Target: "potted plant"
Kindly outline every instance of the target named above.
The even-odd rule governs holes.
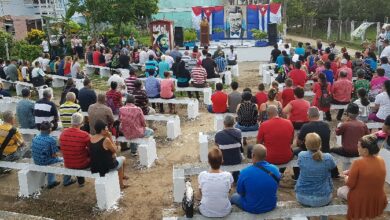
[[[217,41],[224,38],[224,30],[221,28],[213,28],[212,33],[212,39]]]
[[[263,47],[268,46],[268,44],[267,39],[266,39],[268,35],[267,33],[257,29],[253,29],[251,30],[253,38],[256,40],[255,46],[259,47]]]
[[[195,46],[195,42],[197,39],[197,33],[195,29],[185,29],[184,32],[184,46],[194,47]]]

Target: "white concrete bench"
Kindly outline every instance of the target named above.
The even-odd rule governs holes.
[[[38,129],[28,129],[20,128],[18,129],[20,133],[20,134],[24,135],[28,135],[35,136],[41,133],[40,132]],[[61,134],[61,130],[55,130],[50,133],[50,137],[51,136],[58,138]]]
[[[22,90],[25,88],[30,89],[34,88],[34,85],[30,83],[25,82],[17,81],[15,86],[16,90],[16,92],[17,96],[21,96],[22,94]]]
[[[320,216],[322,220],[328,219],[328,216],[341,215],[346,215],[348,208],[347,204],[335,201],[330,204],[326,206],[320,207],[305,207],[294,201],[279,201],[276,208],[272,211],[260,214],[253,214],[237,209],[233,208],[232,212],[227,216],[222,219],[229,220],[252,220],[259,219],[257,220],[272,219],[297,220],[307,220],[307,217],[315,217]],[[163,220],[184,220],[189,219],[184,216],[183,217],[179,217],[163,216]],[[211,219],[213,218],[208,218],[199,214],[195,214],[191,219],[198,220],[202,220]],[[385,209],[386,213],[390,211],[390,205],[389,203]]]
[[[85,65],[85,71],[87,75],[92,75],[95,71],[96,69],[100,71],[99,72],[100,78],[106,77],[110,77],[111,75],[111,70],[115,70],[108,67],[103,66],[91,65]]]
[[[228,113],[224,113],[226,114],[215,114],[214,121],[214,129],[215,131],[219,131],[224,129],[224,119],[225,115],[232,115],[236,117],[236,114]],[[250,131],[248,132],[242,132],[242,137],[256,137],[258,131]]]
[[[178,92],[202,92],[203,94],[203,99],[204,104],[209,105],[213,104],[212,103],[211,101],[212,89],[209,87],[202,88],[190,87],[176,87],[175,91]]]
[[[227,65],[227,69],[231,71],[232,76],[237,77],[239,77],[239,68],[238,63],[235,65]]]
[[[21,99],[16,97],[2,97],[4,98],[0,99],[0,112],[10,111],[15,112],[16,112],[16,108],[17,104]]]
[[[65,86],[65,82],[69,79],[69,77],[56,75],[50,75],[50,76],[53,80],[52,86],[54,87],[52,88],[61,88]]]
[[[120,197],[120,189],[118,175],[118,171],[112,171],[106,174],[105,177],[102,177],[98,174],[93,174],[88,170],[82,170],[68,169],[63,167],[49,166],[41,166],[33,164],[12,162],[0,161],[0,167],[21,170],[18,172],[19,188],[19,196],[24,197],[29,197],[36,194],[45,186],[46,182],[45,173],[51,173],[59,175],[66,175],[77,176],[95,179],[95,188],[97,203],[98,207],[103,210],[109,209],[115,205]]]
[[[189,119],[195,119],[199,114],[199,103],[197,99],[184,98],[176,99],[167,99],[158,98],[154,99],[149,99],[150,104],[151,103],[166,104],[176,104],[187,105],[187,114]]]
[[[1,79],[0,80],[0,81],[3,85],[3,89],[8,90],[14,85],[15,85],[17,81],[14,82],[12,81]]]
[[[271,63],[269,64],[260,64],[259,67],[259,76],[263,76],[265,71],[274,70],[277,64],[275,63]]]
[[[133,139],[129,140],[122,136],[121,136],[116,139],[118,142],[127,143],[134,143],[139,144],[138,149],[139,154],[140,164],[149,168],[151,167],[154,162],[157,158],[156,142],[154,138],[153,137],[145,138],[141,138]]]
[[[225,71],[221,73],[220,74],[220,75],[221,80],[224,76],[225,78],[225,82],[224,84],[228,86],[230,86],[230,85],[232,82],[232,75],[233,75],[231,71],[227,70],[229,71]]]
[[[381,129],[383,127],[384,123],[380,122],[366,122],[365,124],[367,125],[368,129]]]
[[[167,115],[161,114],[158,114],[154,115],[146,115],[144,116],[145,120],[152,121],[166,121],[167,123],[167,138],[172,140],[177,138],[181,133],[180,119],[179,116],[175,115]]]
[[[345,105],[331,104],[330,109],[331,110],[338,110],[345,109],[343,110],[347,109],[348,105],[349,104]]]

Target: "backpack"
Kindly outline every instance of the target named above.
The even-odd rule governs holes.
[[[117,115],[119,113],[119,109],[117,108],[116,107],[114,101],[112,97],[107,97],[106,105],[111,109],[114,115]]]
[[[316,66],[315,59],[313,55],[309,56],[309,72],[315,72],[316,68]]]
[[[321,88],[321,96],[320,96],[318,104],[319,104],[319,107],[326,108],[330,107],[331,105],[332,98],[330,94],[328,93],[327,86],[324,90],[324,88]]]

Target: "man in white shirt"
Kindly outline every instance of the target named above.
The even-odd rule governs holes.
[[[139,58],[139,64],[144,65],[148,59],[149,57],[148,52],[147,54],[146,49],[145,47],[140,51]]]
[[[126,87],[125,80],[115,72],[109,79],[107,83],[107,85],[111,85],[111,81],[112,83],[113,81],[117,83],[118,85],[117,90],[122,93],[126,93]]]
[[[47,40],[46,39],[42,39],[44,40],[41,42],[41,47],[43,48],[43,52],[46,53],[50,52],[49,51],[49,45]]]
[[[237,54],[235,50],[234,52],[234,46],[232,45],[230,45],[230,50],[228,54],[228,65],[236,65],[237,63]]]
[[[387,39],[383,41],[383,48],[384,48],[380,56],[380,58],[384,57],[388,57],[386,58],[390,59],[390,47],[389,40]]]
[[[382,28],[380,33],[378,34],[377,41],[377,45],[379,53],[377,54],[381,54],[381,53],[383,49],[383,41],[385,40],[386,36],[386,30],[383,28]]]
[[[172,56],[171,57],[169,52],[166,52],[165,57],[165,61],[168,63],[170,68],[172,68],[172,66],[174,62],[174,60]]]

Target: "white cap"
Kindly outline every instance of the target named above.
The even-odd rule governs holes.
[[[341,64],[347,64],[349,62],[345,59],[342,59],[341,62]]]

